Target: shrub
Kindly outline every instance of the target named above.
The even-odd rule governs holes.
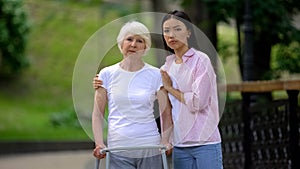
[[[295,41],[287,45],[281,44],[275,45],[272,52],[273,54],[273,64],[272,66],[275,71],[275,72],[280,73],[284,72],[293,73],[300,73],[300,43],[296,41]]]
[[[27,14],[24,7],[22,0],[0,0],[0,75],[15,75],[13,74],[19,72],[28,65],[28,60],[25,56],[26,43],[29,31],[29,24],[27,20]]]

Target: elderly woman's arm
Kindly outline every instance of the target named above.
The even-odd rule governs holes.
[[[107,96],[106,89],[105,89],[101,87],[95,91],[94,102],[94,106],[92,116],[92,126],[95,143],[94,155],[95,157],[100,159],[105,157],[105,154],[101,154],[100,151],[100,149],[102,149],[106,147],[103,140],[103,132],[104,120],[105,108],[107,101]]]
[[[169,100],[168,95],[166,90],[162,88],[162,89],[159,90],[157,94],[158,101],[160,113],[161,127],[161,143],[166,146],[167,146],[167,150],[166,154],[168,155],[171,154],[172,150],[172,146],[170,142],[170,137],[173,130],[173,122],[172,118],[171,105]]]

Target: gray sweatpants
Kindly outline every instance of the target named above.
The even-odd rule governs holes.
[[[125,152],[119,153],[111,153],[110,156],[110,169],[163,169],[162,158],[161,154],[157,153],[153,153],[150,149],[150,153],[149,155],[149,150],[146,150],[146,153],[144,150],[143,153],[134,151],[129,153],[132,155],[128,155],[129,152],[123,153]]]

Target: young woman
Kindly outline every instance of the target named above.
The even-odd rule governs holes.
[[[218,128],[219,114],[216,75],[210,60],[206,54],[192,47],[195,37],[190,19],[184,12],[176,10],[168,13],[163,19],[162,24],[162,30],[164,42],[167,51],[174,53],[166,57],[166,61],[161,69],[161,73],[163,81],[164,89],[167,90],[172,106],[172,118],[163,118],[171,116],[163,116],[162,122],[172,125],[169,121],[173,120],[173,157],[174,169],[222,169],[222,161],[221,138]]]
[[[167,101],[167,94],[160,90],[162,86],[161,76],[159,69],[152,66],[142,61],[142,57],[151,46],[151,41],[150,34],[146,26],[139,22],[133,21],[125,24],[121,29],[117,38],[118,46],[123,56],[122,62],[107,67],[101,70],[98,77],[103,82],[99,88],[95,91],[93,115],[92,118],[92,126],[96,146],[94,150],[94,156],[100,159],[105,157],[105,154],[101,154],[99,150],[106,147],[103,138],[103,130],[105,107],[108,103],[108,138],[107,140],[108,148],[154,145],[158,145],[162,142],[153,113],[153,103],[157,97],[161,112],[166,111],[171,111]],[[158,150],[136,150],[127,152],[112,152],[110,159],[110,169],[118,169],[122,168],[131,169],[162,169],[162,160]]]

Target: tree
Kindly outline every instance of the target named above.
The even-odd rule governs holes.
[[[270,73],[271,50],[274,45],[279,44],[288,44],[294,41],[300,42],[300,32],[292,24],[293,19],[292,17],[299,12],[300,8],[300,1],[296,0],[267,0],[263,1],[259,0],[250,0],[250,6],[252,13],[252,19],[254,35],[253,58],[252,57],[254,67],[250,70],[243,70],[245,66],[241,65],[241,70],[242,76],[244,76],[243,72],[253,71],[252,72],[254,76],[252,79],[242,78],[245,80],[265,80],[271,78]],[[227,21],[231,18],[235,18],[237,22],[238,29],[242,23],[243,24],[244,9],[243,0],[204,0],[208,3],[214,1],[215,5],[213,6],[208,6],[210,10],[214,13],[217,21]],[[240,56],[243,57],[242,53]]]
[[[27,16],[22,0],[0,0],[0,76],[11,76],[19,72],[28,65],[28,60],[25,56],[25,52],[29,30],[29,24],[27,20]]]
[[[213,44],[216,49],[217,45],[217,22],[218,22],[214,16],[215,14],[210,11],[212,10],[209,10],[209,6],[211,6],[215,5],[214,1],[207,2],[204,0],[186,0],[181,4],[185,7],[187,12],[191,18],[192,22],[202,30],[210,40],[212,44]]]

